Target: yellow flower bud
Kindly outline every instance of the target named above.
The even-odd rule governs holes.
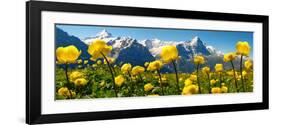
[[[198,65],[199,64],[204,64],[205,62],[205,60],[203,56],[197,55],[199,56],[195,56],[194,59],[194,64]]]
[[[147,95],[150,96],[160,96],[157,94],[149,94],[151,95]]]
[[[221,89],[221,93],[227,93],[228,92],[228,88],[226,86],[222,86]]]
[[[143,73],[145,71],[144,67],[138,66],[134,66],[136,67],[133,67],[132,71],[132,75],[137,75]]]
[[[211,85],[217,84],[215,83],[218,82],[214,79],[211,79],[213,80],[210,80]]]
[[[76,86],[84,86],[89,82],[84,78],[79,78],[75,80],[74,83]]]
[[[115,62],[115,58],[107,57],[106,57],[109,63],[109,64],[113,64]],[[104,58],[104,64],[107,64],[106,60]]]
[[[84,61],[82,59],[78,59],[77,62],[77,64],[80,64]]]
[[[149,65],[147,69],[147,70],[151,71],[160,70],[162,68],[163,64],[161,61],[157,60],[156,61],[152,61],[154,62],[149,63]]]
[[[88,64],[88,60],[84,60],[84,64]]]
[[[127,73],[131,71],[132,67],[132,65],[128,63],[124,64],[123,65],[121,68],[121,70],[123,73]]]
[[[216,64],[215,67],[215,71],[218,72],[222,72],[223,70],[223,64]]]
[[[197,81],[197,76],[195,75],[190,75],[189,79],[192,81]]]
[[[144,89],[147,93],[147,91],[150,91],[155,87],[150,83],[144,85]]]
[[[149,63],[150,62],[145,62],[144,66],[147,67],[148,67]]]
[[[102,63],[101,59],[100,61],[99,59],[96,63],[98,64],[96,65],[101,65]]]
[[[202,70],[204,73],[209,74],[210,72],[210,68],[206,66],[207,67],[203,67]]]
[[[248,61],[245,61],[244,65],[246,69],[252,69],[253,67],[252,61],[250,60],[246,60]]]
[[[227,62],[235,60],[236,56],[236,54],[232,52],[230,53],[228,53],[224,55],[224,62]]]
[[[247,74],[247,72],[246,71],[242,71],[242,75],[244,78]]]
[[[200,88],[196,85],[188,85],[190,86],[185,86],[182,91],[182,95],[189,95],[198,93],[199,89]]]
[[[217,93],[221,93],[221,88],[217,87],[213,87],[211,90],[212,93],[216,94]]]
[[[123,85],[121,84],[123,84],[125,80],[123,76],[122,75],[118,75],[120,76],[115,77],[115,84],[119,87]]]
[[[185,87],[186,86],[192,85],[192,80],[188,79],[186,79],[184,83],[185,83]]]

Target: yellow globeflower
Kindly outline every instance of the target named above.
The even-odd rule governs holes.
[[[215,67],[215,71],[218,72],[222,72],[223,70],[223,64],[216,64]]]
[[[69,76],[71,82],[73,82],[77,79],[83,77],[84,74],[82,72],[76,71],[75,71],[71,72],[71,74]]]
[[[235,60],[236,56],[236,54],[232,52],[230,53],[225,54],[223,59],[225,63],[226,62],[227,62]]]
[[[169,45],[167,46],[162,47],[161,53],[160,54],[161,58],[164,62],[165,63],[170,63],[172,61],[177,60],[179,56],[178,55],[178,51],[176,47],[176,46]]]
[[[238,43],[236,45],[236,53],[240,55],[247,56],[249,55],[251,47],[250,46],[248,42],[246,41],[242,42],[244,41],[238,41]]]
[[[150,62],[145,62],[144,66],[147,67],[148,67],[149,63]]]
[[[88,60],[84,60],[84,64],[88,64]]]
[[[250,60],[246,60],[248,61],[245,61],[244,65],[246,69],[252,69],[253,67],[252,61]]]
[[[101,59],[100,61],[99,59],[96,63],[97,65],[101,65],[102,63]]]
[[[115,58],[107,57],[106,57],[109,63],[112,64],[115,62]],[[107,64],[106,60],[104,58],[104,64]]]
[[[197,81],[197,75],[190,75],[189,79],[192,81]]]
[[[218,82],[214,79],[211,79],[213,80],[210,80],[211,85],[217,84],[215,83]]]
[[[123,76],[122,75],[118,75],[120,76],[115,77],[115,84],[119,87],[123,85],[121,84],[123,84],[125,80]]]
[[[112,46],[108,46],[105,42],[105,41],[98,39],[96,40],[95,40],[89,45],[88,49],[88,53],[92,56],[91,59],[94,60],[98,59],[99,58],[103,57],[103,55],[105,56],[111,52],[112,48]]]
[[[199,89],[200,88],[196,85],[188,85],[190,86],[185,86],[182,91],[182,95],[189,95],[198,93]]]
[[[221,93],[227,93],[228,92],[228,88],[226,86],[222,86],[221,89]]]
[[[247,72],[246,71],[242,71],[242,75],[244,78],[247,74]]]
[[[68,97],[70,96],[70,92],[68,88],[67,87],[63,87],[58,90],[58,95]]]
[[[155,87],[150,83],[144,85],[144,90],[146,91],[150,91]]]
[[[96,64],[92,64],[92,67],[95,68],[99,65]]]
[[[199,55],[198,55],[194,57],[194,62],[196,65],[200,64],[204,64],[205,62],[205,60],[203,56]]]
[[[217,87],[213,87],[211,90],[212,93],[221,93],[221,88]]]
[[[84,61],[82,59],[78,59],[77,62],[79,64],[80,64]]]
[[[188,79],[186,79],[184,83],[185,83],[185,87],[186,86],[192,85],[192,80]]]
[[[125,63],[127,64],[123,64],[121,68],[121,71],[124,73],[128,73],[130,70],[131,72],[132,66],[130,63]]]
[[[147,69],[147,70],[151,71],[160,70],[162,68],[163,64],[161,61],[157,60],[156,61],[152,61],[154,62],[149,63],[149,65]]]
[[[85,86],[86,85],[88,81],[84,78],[79,78],[75,80],[74,83],[76,86]]]
[[[80,56],[81,52],[82,51],[80,51],[73,45],[69,45],[71,46],[63,47],[58,47],[56,50],[56,56],[58,63],[63,64],[68,64],[75,63],[79,56]]]
[[[179,82],[181,82],[185,79],[181,77],[180,79],[179,77]]]
[[[207,67],[203,67],[202,70],[204,73],[209,74],[210,72],[210,68],[206,66]]]
[[[104,87],[106,84],[104,80],[102,80],[99,85],[100,87]]]
[[[136,66],[132,68],[132,75],[137,75],[143,73],[145,70],[145,68],[141,66]]]
[[[234,72],[232,71],[227,71],[227,73],[226,71],[227,75],[232,76],[234,75]]]
[[[149,94],[151,95],[147,95],[150,96],[159,96],[159,94]]]

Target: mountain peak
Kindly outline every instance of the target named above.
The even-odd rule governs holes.
[[[196,37],[192,38],[191,42],[190,40],[190,45],[193,46],[198,46],[203,45],[203,43],[199,37],[198,36],[194,36]]]
[[[108,30],[103,29],[101,32],[97,33],[96,38],[100,38],[100,39],[112,37],[112,34],[107,31]]]

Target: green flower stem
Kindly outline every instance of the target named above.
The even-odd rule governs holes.
[[[176,76],[177,88],[178,94],[181,94],[179,84],[178,74],[177,69],[175,62],[176,61],[172,61],[175,72]]]
[[[130,79],[131,84],[130,82],[130,91],[129,89],[130,92],[130,96],[132,96],[134,91],[133,84],[133,82],[132,77],[130,72],[128,70],[128,74]]]
[[[162,95],[164,95],[164,90],[162,80],[162,78],[159,70],[157,70],[158,75],[160,80],[160,84]]]
[[[242,73],[243,71],[243,55],[241,55],[240,64],[240,69],[241,81],[243,86],[243,90],[245,93],[245,87]]]
[[[144,86],[144,81],[141,75],[142,74],[138,74],[138,76],[139,76],[142,83],[142,86]],[[142,87],[143,89],[143,96],[145,96],[145,92],[144,87]]]
[[[234,79],[235,80],[236,92],[239,92],[237,81],[236,76],[236,74],[234,66],[233,61],[230,61],[232,66]]]
[[[220,89],[222,85],[222,80],[221,76],[222,72],[219,72],[220,85]]]
[[[111,63],[110,65],[114,74],[116,75],[116,72],[113,65]]]
[[[91,88],[93,86],[92,82],[94,78],[90,76],[93,76],[95,74],[93,73],[89,73],[88,76],[89,81],[88,81],[87,85],[91,84]],[[94,71],[96,70],[92,67],[89,67]],[[96,96],[98,94],[96,90]],[[97,88],[98,88],[98,87],[97,86]]]
[[[67,86],[70,86],[69,78],[67,72],[68,74],[68,64],[65,64],[65,73],[67,82]],[[69,87],[67,88],[69,88],[70,98],[71,100],[72,98],[72,93]]]
[[[117,92],[115,84],[115,80],[114,75],[108,60],[104,54],[102,52],[101,54],[106,61],[109,69],[112,77],[114,90],[115,94],[115,97],[119,97],[117,95]]]
[[[197,81],[199,89],[199,93],[201,94],[201,89],[200,83],[199,79],[200,81],[199,76],[199,64],[197,64]]]
[[[208,80],[209,84],[209,92],[211,95],[211,88],[210,77],[209,73],[206,73],[207,75]]]

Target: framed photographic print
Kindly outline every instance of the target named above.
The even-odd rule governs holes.
[[[144,8],[97,5],[53,2],[28,1],[26,5],[26,34],[27,38],[26,61],[26,123],[32,124],[37,123],[48,123],[127,118],[174,115],[218,112],[268,109],[268,24],[268,16],[190,11]]]

